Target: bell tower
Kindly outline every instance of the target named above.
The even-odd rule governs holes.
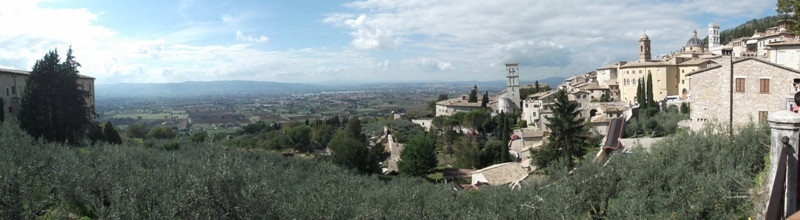
[[[639,42],[640,45],[640,49],[639,62],[647,62],[651,61],[650,41],[648,36],[645,34],[643,34]]]
[[[709,23],[708,26],[708,48],[710,49],[717,46],[721,46],[720,41],[720,31],[719,33],[720,28],[719,24],[715,23]]]
[[[519,70],[518,63],[514,62],[505,63],[507,71],[507,98],[511,99],[518,106],[520,102],[519,83]]]

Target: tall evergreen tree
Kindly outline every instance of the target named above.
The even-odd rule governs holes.
[[[118,132],[110,121],[107,121],[103,126],[103,132],[105,139],[108,143],[115,144],[122,144],[122,140]]]
[[[535,83],[535,87],[534,94],[537,93],[541,92],[540,91],[540,88],[538,80],[536,80]]]
[[[5,103],[4,99],[0,97],[0,122],[3,122],[4,120],[5,113],[5,109],[4,105]]]
[[[473,103],[477,102],[477,91],[478,93],[477,85],[474,85],[473,91],[472,89],[469,96],[468,102],[472,102]]]
[[[482,99],[481,103],[481,107],[484,108],[486,108],[489,100],[488,91],[485,91],[485,92]]]
[[[639,104],[640,108],[644,106],[645,100],[645,93],[643,81],[640,77],[638,80],[637,78],[637,89],[636,102]]]
[[[106,139],[103,133],[103,128],[97,123],[91,123],[88,129],[87,138],[93,143],[101,142],[102,141],[106,141]]]
[[[556,160],[560,160],[571,167],[575,165],[575,161],[578,160],[585,154],[587,145],[585,141],[588,137],[584,129],[585,125],[580,118],[578,118],[579,111],[576,104],[569,102],[566,90],[558,90],[555,94],[555,103],[553,109],[553,117],[547,116],[548,121],[547,125],[552,131],[549,138],[549,142],[539,149],[532,150],[532,156],[539,167],[546,167],[552,162]]]
[[[79,143],[84,137],[88,128],[92,124],[91,111],[87,106],[85,98],[90,94],[80,89],[77,82],[80,64],[75,61],[70,47],[63,63],[61,61],[56,50],[50,51],[41,59],[37,61],[27,79],[21,102],[19,115],[20,127],[34,137],[41,137],[49,141]]]
[[[646,99],[647,107],[654,107],[657,105],[654,100],[653,89],[653,82],[651,73],[648,73],[647,75],[646,94]]]

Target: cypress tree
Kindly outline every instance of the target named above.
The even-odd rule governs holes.
[[[103,126],[103,133],[107,142],[113,144],[122,144],[122,142],[121,138],[119,134],[113,125],[110,121],[107,121]]]
[[[489,100],[488,91],[485,91],[485,92],[482,99],[481,106],[482,108],[486,108]]]
[[[477,85],[474,85],[473,91],[472,89],[469,96],[468,102],[473,102],[471,103],[477,102]]]
[[[538,80],[536,80],[535,83],[535,87],[534,94],[537,93],[541,92],[540,91],[540,89]]]
[[[91,123],[91,110],[87,107],[85,98],[90,94],[80,89],[77,82],[80,64],[75,61],[70,47],[63,63],[61,61],[56,50],[50,51],[41,59],[37,61],[27,79],[21,102],[19,115],[20,127],[33,137],[41,137],[49,141],[77,143],[84,138]]]
[[[636,102],[639,104],[640,108],[644,105],[644,98],[645,94],[644,93],[643,84],[641,78],[639,79],[637,79],[637,85]]]
[[[3,122],[4,120],[5,111],[4,113],[5,106],[4,108],[5,105],[4,104],[5,102],[3,98],[0,98],[0,122]]]
[[[654,107],[657,105],[654,100],[653,89],[653,84],[652,77],[651,73],[648,73],[647,77],[646,92],[646,99],[647,107]]]
[[[95,123],[91,123],[91,124],[88,129],[88,131],[87,138],[93,143],[101,142],[102,141],[106,141],[106,139],[103,133],[103,130],[99,124]]]

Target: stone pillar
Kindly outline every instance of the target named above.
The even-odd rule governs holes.
[[[769,125],[771,129],[770,140],[770,171],[769,179],[770,195],[772,194],[771,190],[773,185],[778,166],[780,151],[783,146],[782,137],[788,137],[788,142],[791,147],[788,152],[786,175],[786,193],[784,197],[785,204],[784,211],[788,215],[795,213],[796,209],[797,179],[798,157],[798,138],[800,126],[800,115],[787,110],[784,110],[769,114],[768,119]]]

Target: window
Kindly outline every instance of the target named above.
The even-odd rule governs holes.
[[[683,69],[682,68],[681,73],[685,73],[685,69]]]
[[[15,95],[16,95],[15,87],[13,86],[12,85],[11,90],[12,94]]]
[[[639,74],[643,73],[642,72],[642,70],[639,70]]]
[[[737,93],[741,93],[745,92],[745,79],[743,78],[736,78],[735,81],[735,90]]]
[[[766,111],[759,111],[758,113],[758,117],[759,121],[766,121],[768,116],[768,112]]]
[[[681,84],[685,84],[685,80],[681,80]]]
[[[10,95],[9,90],[7,87],[7,96],[9,96]]]
[[[760,79],[760,93],[769,93],[769,79]]]

